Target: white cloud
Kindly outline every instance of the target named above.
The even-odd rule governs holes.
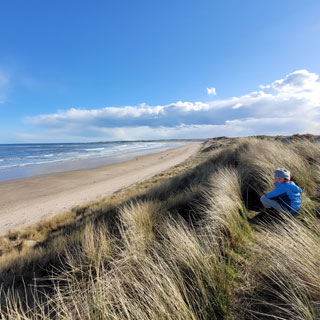
[[[213,88],[207,88],[207,91],[208,95],[214,95],[215,97],[216,93],[216,88],[212,87]]]
[[[259,88],[262,89],[267,89],[271,87],[270,85],[259,85]]]
[[[243,104],[242,103],[238,103],[236,104],[231,108],[236,109],[237,109],[243,106]]]
[[[287,75],[285,79],[278,80],[274,81],[271,85],[272,88],[280,92],[302,92],[306,90],[310,90],[319,89],[320,87],[320,83],[316,81],[319,79],[317,78],[319,78],[317,74],[308,72],[307,70],[299,70],[294,72]]]
[[[78,141],[138,139],[179,138],[202,138],[225,135],[230,136],[241,136],[263,134],[280,134],[307,133],[320,134],[320,83],[316,74],[303,70],[299,70],[288,75],[284,78],[264,86],[265,90],[255,91],[239,97],[207,102],[186,102],[180,101],[166,105],[150,106],[144,103],[137,106],[109,107],[98,109],[77,109],[61,110],[53,114],[44,114],[24,119],[29,124],[37,128],[44,138],[54,137],[55,141]],[[29,141],[33,139],[20,132],[20,138],[25,137]]]

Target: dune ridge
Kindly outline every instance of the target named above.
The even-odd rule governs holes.
[[[47,234],[32,247],[26,246],[23,241],[35,237],[37,233],[13,233],[1,239],[0,248],[5,250],[5,241],[18,241],[17,246],[0,255],[1,305],[0,312],[3,319],[147,319],[263,319],[311,320],[320,318],[320,271],[319,267],[320,251],[320,186],[320,146],[318,141],[311,136],[273,137],[263,137],[221,138],[210,139],[197,154],[180,164],[106,199],[76,208],[67,224],[49,226]],[[249,222],[262,209],[259,197],[273,187],[273,170],[278,167],[287,167],[291,172],[292,178],[303,190],[301,214],[296,219],[285,215],[271,221],[265,221],[258,225]]]

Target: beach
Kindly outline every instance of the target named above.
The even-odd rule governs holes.
[[[178,164],[193,155],[200,149],[201,143],[197,142],[157,153],[136,157],[135,159],[87,170],[76,170],[64,172],[45,174],[28,178],[18,179],[0,182],[0,235],[3,235],[11,229],[15,229],[25,225],[37,222],[43,219],[92,201],[101,199],[112,194],[120,189],[151,177],[160,172]]]

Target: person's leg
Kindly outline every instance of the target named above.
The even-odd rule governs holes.
[[[273,208],[278,211],[282,211],[282,207],[280,205],[277,201],[273,200],[270,199],[265,196],[262,196],[260,199],[260,200],[265,208]]]
[[[260,199],[263,205],[266,209],[270,209],[268,211],[266,210],[259,213],[254,217],[250,219],[248,219],[249,223],[253,224],[262,225],[270,224],[276,221],[280,218],[281,207],[279,203],[276,201],[268,199],[266,196],[262,196]]]

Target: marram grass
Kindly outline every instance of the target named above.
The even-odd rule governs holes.
[[[2,238],[0,263],[1,290],[1,319],[138,319],[320,319],[320,252],[319,189],[320,147],[315,137],[296,136],[291,139],[266,137],[225,139],[210,139],[196,157],[150,180],[123,191],[102,201],[89,204],[62,217],[19,233],[13,232]],[[259,197],[272,188],[272,175],[275,167],[287,167],[292,173],[293,178],[303,190],[302,214],[298,219],[287,218],[271,225],[251,226],[247,220],[260,209]],[[39,243],[33,247],[25,247],[23,240],[32,237]]]

